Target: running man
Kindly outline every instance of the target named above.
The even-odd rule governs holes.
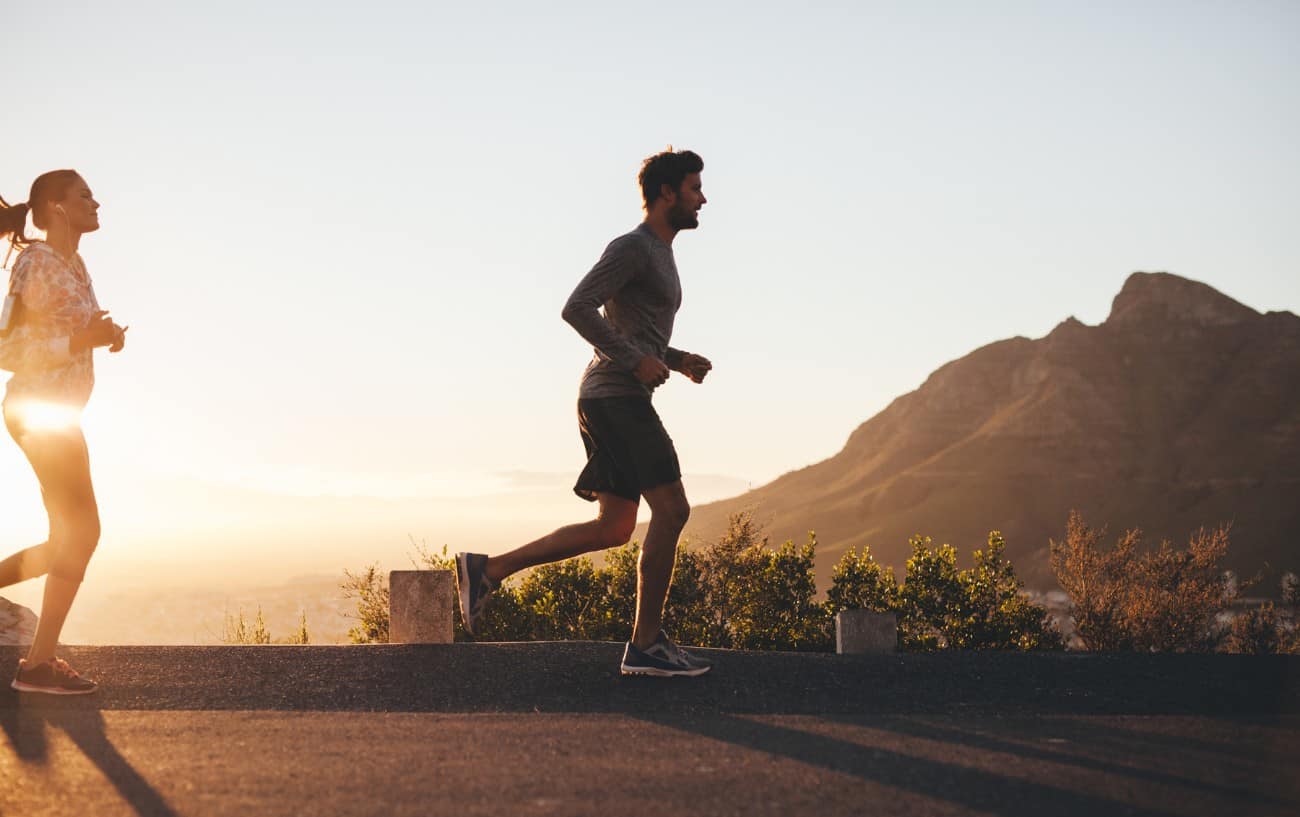
[[[649,527],[640,553],[635,624],[620,667],[624,675],[697,676],[710,670],[710,663],[679,648],[662,630],[662,613],[671,582],[677,544],[689,514],[677,453],[651,402],[651,393],[676,371],[701,384],[713,365],[704,357],[669,347],[675,315],[681,303],[681,287],[671,244],[679,231],[698,227],[698,212],[706,202],[701,183],[702,159],[692,151],[666,152],[646,158],[639,173],[646,217],[636,229],[613,240],[568,299],[561,315],[596,351],[583,375],[578,400],[579,430],[589,458],[573,489],[581,498],[599,503],[597,519],[564,527],[499,557],[459,552],[455,558],[464,628],[472,635],[479,624],[486,600],[505,578],[524,569],[622,545],[632,537],[641,496],[651,508]]]

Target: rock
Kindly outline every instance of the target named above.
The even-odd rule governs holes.
[[[29,609],[0,597],[0,645],[23,645],[30,644],[35,632],[37,624],[37,616]]]

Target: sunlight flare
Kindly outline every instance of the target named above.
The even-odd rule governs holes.
[[[82,408],[58,402],[34,400],[26,400],[8,407],[9,412],[17,417],[25,428],[30,431],[57,431],[70,430],[78,427],[81,421]]]

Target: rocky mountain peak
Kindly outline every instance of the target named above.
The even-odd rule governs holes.
[[[1300,570],[1295,542],[1300,534],[1295,498],[1300,490],[1300,319],[1289,313],[1262,315],[1201,283],[1165,273],[1137,273],[1127,279],[1105,324],[1091,327],[1069,317],[1040,339],[1017,338],[993,342],[939,368],[922,385],[858,427],[840,453],[734,498],[693,508],[687,534],[703,540],[722,533],[731,512],[757,507],[772,541],[801,540],[811,528],[818,532],[818,572],[825,582],[835,561],[847,548],[869,546],[881,562],[901,569],[909,556],[908,538],[918,532],[967,549],[981,546],[989,530],[1002,530],[1019,573],[1033,588],[1053,587],[1047,542],[1060,537],[1071,509],[1117,532],[1140,526],[1153,539],[1181,540],[1197,528],[1232,521],[1232,550],[1226,566],[1250,576],[1266,564],[1280,570]]]
[[[1111,311],[1106,323],[1110,325],[1123,325],[1155,321],[1189,323],[1207,326],[1235,324],[1259,316],[1256,311],[1224,295],[1208,285],[1165,272],[1134,272],[1125,282],[1121,290],[1113,301]]]

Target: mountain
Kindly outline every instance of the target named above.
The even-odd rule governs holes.
[[[1289,312],[1259,313],[1201,283],[1165,273],[1136,273],[1127,278],[1105,322],[1091,327],[1069,317],[1041,339],[1014,338],[992,343],[938,369],[915,391],[902,396],[854,431],[839,454],[731,499],[694,508],[686,534],[696,540],[717,537],[730,513],[752,507],[774,541],[803,540],[811,528],[819,535],[818,575],[824,587],[831,566],[847,547],[870,545],[878,560],[902,572],[909,536],[918,532],[954,545],[966,557],[996,528],[1008,539],[1008,553],[1030,587],[1053,588],[1047,540],[1062,537],[1070,509],[1078,509],[1091,526],[1108,525],[1112,536],[1132,526],[1182,545],[1197,527],[1233,523],[1229,566],[1248,577],[1267,565],[1275,569],[1300,569],[1300,338],[1300,318]]]

